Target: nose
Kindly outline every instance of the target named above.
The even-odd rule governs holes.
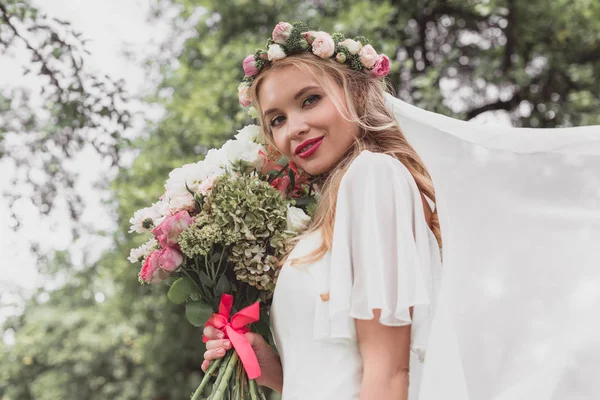
[[[290,140],[298,139],[302,137],[309,129],[309,125],[305,118],[301,114],[296,113],[288,115],[288,119],[287,123],[288,127],[288,136]]]

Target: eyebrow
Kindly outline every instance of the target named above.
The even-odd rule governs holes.
[[[298,91],[294,97],[294,100],[296,100],[305,93],[310,90],[318,88],[317,86],[307,86]],[[271,108],[263,113],[263,117],[266,118],[267,115],[275,111],[277,111],[277,108]]]

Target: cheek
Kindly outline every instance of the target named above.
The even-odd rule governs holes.
[[[289,142],[286,137],[282,129],[281,131],[273,133],[273,143],[279,152],[287,156],[289,156],[290,151],[289,150]]]

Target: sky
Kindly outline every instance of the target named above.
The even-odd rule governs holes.
[[[91,53],[86,63],[90,70],[100,74],[107,74],[114,79],[124,78],[129,93],[142,93],[152,89],[154,82],[145,74],[141,59],[144,55],[157,51],[157,46],[170,32],[169,26],[163,21],[149,21],[150,0],[34,0],[33,4],[50,16],[71,22],[73,29],[80,32],[88,39],[87,48]],[[43,249],[68,249],[74,251],[75,257],[82,257],[81,249],[85,243],[94,242],[96,256],[110,245],[110,238],[89,237],[77,245],[72,243],[68,224],[63,223],[67,219],[65,207],[59,207],[53,218],[42,220],[30,204],[19,207],[23,228],[16,233],[10,226],[7,201],[0,195],[0,252],[3,261],[0,265],[0,291],[18,287],[27,291],[43,284],[37,270],[36,260],[29,248],[30,240],[40,241]],[[27,62],[26,54],[19,49],[0,56],[0,90],[18,86],[27,87],[37,94],[40,83],[35,76],[22,77],[22,65]],[[93,191],[91,185],[106,168],[91,150],[79,155],[75,163],[80,173],[78,187],[84,194]],[[82,219],[93,224],[98,229],[110,229],[117,224],[108,217],[107,210],[100,203],[96,193],[87,200],[87,206]],[[0,162],[0,185],[5,188],[13,171],[8,162]],[[0,308],[0,319],[12,311]],[[143,127],[143,121],[138,121],[136,131]]]

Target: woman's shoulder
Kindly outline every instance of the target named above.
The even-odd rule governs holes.
[[[396,158],[388,154],[363,150],[351,163],[342,180],[342,184],[350,184],[354,182],[367,182],[380,181],[388,185],[401,184],[411,188],[417,188],[410,172],[402,162]]]

